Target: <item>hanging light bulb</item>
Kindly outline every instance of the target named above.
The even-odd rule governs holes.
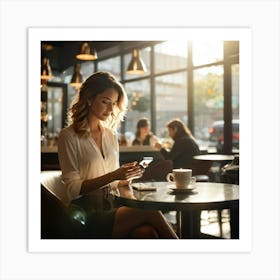
[[[49,58],[48,60],[45,56],[43,59],[43,62],[41,66],[41,79],[43,80],[47,80],[52,78],[52,73],[51,68],[49,62]]]
[[[140,58],[139,51],[138,49],[134,49],[132,53],[132,57],[127,69],[126,73],[131,74],[143,74],[148,71],[147,70],[145,65],[142,59]]]
[[[76,64],[74,67],[74,72],[71,79],[70,84],[70,85],[76,89],[79,89],[83,81],[83,77],[81,72],[81,68],[80,64]]]
[[[98,58],[96,50],[94,48],[90,48],[90,46],[88,42],[83,42],[85,43],[82,43],[78,54],[76,56],[77,59],[82,60],[96,60]]]

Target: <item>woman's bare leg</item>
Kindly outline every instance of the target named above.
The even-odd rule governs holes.
[[[178,239],[178,237],[163,215],[160,211],[154,211],[131,208],[124,206],[117,209],[116,214],[113,231],[113,238],[124,238],[130,234],[133,230],[140,226],[148,224],[154,228],[157,232],[160,238],[164,238],[168,239],[172,238],[174,239]]]

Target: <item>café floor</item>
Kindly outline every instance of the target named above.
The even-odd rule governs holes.
[[[230,239],[230,229],[229,216],[229,212],[227,209],[223,209],[225,210],[222,210],[222,217],[221,224],[219,223],[218,212],[217,210],[206,211],[202,211],[201,214],[201,232],[206,235],[213,236],[213,238],[217,238]],[[164,214],[167,219],[172,225],[175,231],[176,231],[176,213],[175,211],[171,211]]]

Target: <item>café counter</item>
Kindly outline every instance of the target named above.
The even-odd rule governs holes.
[[[139,161],[144,157],[148,157],[146,156],[153,157],[155,161],[156,160],[163,159],[163,158],[160,152],[152,147],[148,146],[120,146],[120,164],[123,164],[129,162],[135,161]],[[60,169],[59,165],[58,158],[57,146],[41,146],[41,170],[58,170]]]

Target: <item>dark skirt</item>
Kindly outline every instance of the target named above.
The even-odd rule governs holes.
[[[72,201],[70,208],[77,210],[75,216],[80,218],[85,228],[85,230],[83,234],[83,238],[89,239],[94,238],[103,239],[107,239],[112,238],[113,229],[114,225],[115,217],[117,209],[115,201],[114,196],[110,193],[109,188],[103,188],[82,197],[78,199]]]

